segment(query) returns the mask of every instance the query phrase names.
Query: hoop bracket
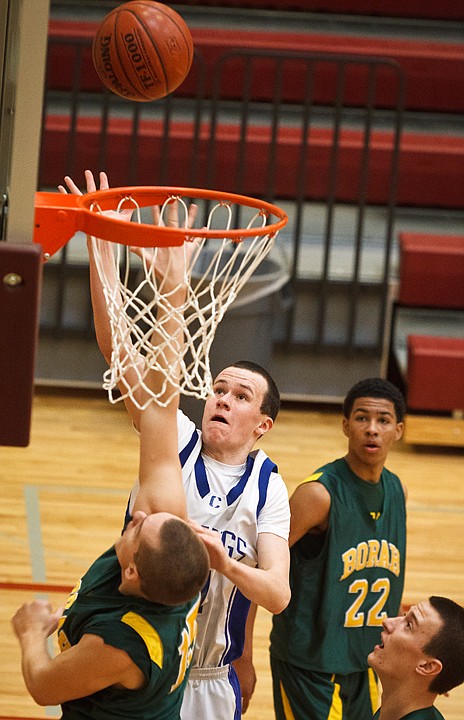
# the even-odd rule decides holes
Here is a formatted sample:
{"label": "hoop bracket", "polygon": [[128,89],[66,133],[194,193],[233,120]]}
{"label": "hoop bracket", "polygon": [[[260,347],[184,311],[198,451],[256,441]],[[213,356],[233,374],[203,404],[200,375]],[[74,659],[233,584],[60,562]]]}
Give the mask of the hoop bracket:
{"label": "hoop bracket", "polygon": [[55,192],[36,192],[35,197],[34,232],[33,238],[34,242],[42,245],[44,255],[46,259],[62,248],[73,236],[78,230],[80,210],[77,203],[78,196],[67,194],[59,194]]}
{"label": "hoop bracket", "polygon": [[128,234],[130,244],[140,247],[146,247],[163,244],[162,239],[166,235],[165,245],[173,246],[181,246],[185,240],[185,233],[174,228],[163,228],[147,225],[138,225],[136,232],[131,233],[127,225],[117,218],[110,218],[89,209],[85,206],[83,198],[86,197],[85,203],[88,204],[88,196],[81,196],[48,192],[37,192],[35,196],[34,241],[42,246],[45,260],[47,259],[67,244],[77,231],[81,231],[91,236],[110,240],[115,243],[128,244]]}

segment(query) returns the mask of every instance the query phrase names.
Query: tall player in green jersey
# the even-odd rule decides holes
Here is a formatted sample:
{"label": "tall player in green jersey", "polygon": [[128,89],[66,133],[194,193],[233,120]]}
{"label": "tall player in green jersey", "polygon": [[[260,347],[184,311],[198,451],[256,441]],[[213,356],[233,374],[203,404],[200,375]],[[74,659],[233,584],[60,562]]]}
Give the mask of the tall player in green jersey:
{"label": "tall player in green jersey", "polygon": [[342,428],[348,439],[348,451],[345,457],[323,466],[297,488],[290,500],[291,512],[290,546],[291,550],[290,582],[292,595],[290,604],[280,615],[274,616],[270,647],[275,711],[278,720],[364,720],[371,717],[379,705],[376,676],[367,663],[367,656],[379,638],[384,618],[398,614],[403,589],[406,542],[405,492],[399,479],[384,467],[388,451],[403,433],[404,400],[397,388],[381,378],[371,378],[359,382],[350,390],[344,402]]}
{"label": "tall player in green jersey", "polygon": [[[178,393],[168,400],[173,388],[168,385],[165,394],[166,408],[151,402],[141,414],[139,475],[141,487],[132,512],[132,518],[113,547],[95,561],[73,591],[63,612],[53,612],[49,603],[37,600],[22,606],[13,619],[13,626],[21,646],[23,675],[28,690],[37,703],[43,705],[61,704],[64,720],[174,720],[179,717],[182,698],[194,645],[196,626],[195,619],[202,589],[209,572],[208,554],[203,542],[188,523],[177,443],[177,417]],[[166,289],[172,281],[171,304],[180,307],[186,294],[182,282],[185,261],[183,247],[165,250],[168,271],[164,268]],[[175,313],[168,320],[160,306],[157,321],[166,320],[166,329],[180,344],[183,340],[181,326]],[[57,629],[61,653],[53,658],[48,654],[46,638]],[[164,378],[152,370],[152,387],[161,390]],[[174,352],[165,354],[165,364],[175,370],[177,364]],[[145,397],[138,398],[143,405]]]}
{"label": "tall player in green jersey", "polygon": [[410,608],[405,615],[384,620],[383,629],[380,640],[368,657],[369,664],[378,673],[382,686],[382,704],[373,720],[445,720],[434,704],[437,695],[446,693],[464,682],[464,608],[448,598],[433,596]]}

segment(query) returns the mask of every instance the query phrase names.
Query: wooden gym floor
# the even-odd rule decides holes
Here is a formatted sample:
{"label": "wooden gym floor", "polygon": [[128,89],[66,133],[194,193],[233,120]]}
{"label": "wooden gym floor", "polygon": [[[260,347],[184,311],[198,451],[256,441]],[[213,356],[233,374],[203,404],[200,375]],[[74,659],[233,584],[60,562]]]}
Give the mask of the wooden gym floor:
{"label": "wooden gym floor", "polygon": [[[66,593],[95,557],[112,543],[119,533],[128,493],[137,472],[138,441],[123,407],[110,405],[104,394],[85,394],[40,390],[34,400],[31,442],[28,448],[0,448],[0,531],[2,564],[0,572],[0,716],[38,718],[61,716],[57,708],[40,708],[29,698],[21,677],[19,648],[10,626],[10,618],[20,604],[34,597],[36,585],[55,607],[63,603]],[[390,455],[388,466],[402,478],[409,490],[408,513],[408,550],[405,603],[413,603],[433,594],[443,594],[464,604],[464,478],[462,449],[417,448],[400,443]],[[290,491],[317,467],[346,453],[346,441],[341,431],[340,412],[284,408],[272,432],[261,444],[278,465]],[[269,614],[260,609],[255,630],[255,662],[258,678],[256,691],[246,720],[270,720],[273,716],[268,656]],[[437,702],[447,720],[461,720],[464,703],[464,686]]]}

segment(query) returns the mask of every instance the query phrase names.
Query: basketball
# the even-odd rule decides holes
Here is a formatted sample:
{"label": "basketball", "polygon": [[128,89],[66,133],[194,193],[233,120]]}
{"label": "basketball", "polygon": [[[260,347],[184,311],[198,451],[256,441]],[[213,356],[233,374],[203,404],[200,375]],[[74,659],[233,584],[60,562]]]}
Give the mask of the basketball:
{"label": "basketball", "polygon": [[153,0],[130,0],[111,11],[102,21],[93,40],[92,53],[93,61],[96,71],[104,85],[116,94],[130,100],[145,102],[161,98],[173,92],[183,81],[189,72],[193,57],[193,44],[189,28],[179,14],[169,7]]}

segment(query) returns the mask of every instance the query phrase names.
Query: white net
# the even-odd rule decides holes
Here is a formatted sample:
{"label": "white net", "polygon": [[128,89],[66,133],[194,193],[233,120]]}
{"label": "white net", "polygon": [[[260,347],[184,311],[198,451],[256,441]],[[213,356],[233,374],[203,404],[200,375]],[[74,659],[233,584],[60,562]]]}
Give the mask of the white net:
{"label": "white net", "polygon": [[[241,289],[273,246],[277,232],[267,210],[238,206],[232,202],[213,200],[199,206],[199,217],[203,211],[204,229],[225,232],[222,238],[204,238],[200,229],[194,242],[186,241],[182,247],[185,259],[184,284],[187,288],[186,299],[181,307],[173,306],[170,301],[177,288],[168,289],[165,283],[169,261],[169,249],[157,247],[132,250],[127,246],[92,238],[95,261],[105,297],[111,329],[112,343],[111,365],[104,377],[104,386],[112,403],[129,398],[142,410],[152,401],[166,405],[175,391],[204,400],[212,391],[212,378],[209,359],[211,346],[219,323]],[[160,208],[159,225],[167,225],[167,208],[174,199],[178,201],[179,227],[188,227],[188,205],[184,197],[170,196]],[[155,391],[144,382],[152,367],[164,376],[164,384]],[[172,338],[166,327],[173,316],[183,329],[184,342],[180,348],[178,338]],[[240,221],[239,227],[254,231],[238,243],[227,236],[227,232]],[[179,367],[166,367],[165,357],[172,357],[173,351],[179,360]],[[135,221],[141,222],[140,207],[130,198],[136,208]],[[125,209],[129,198],[124,198]]]}

